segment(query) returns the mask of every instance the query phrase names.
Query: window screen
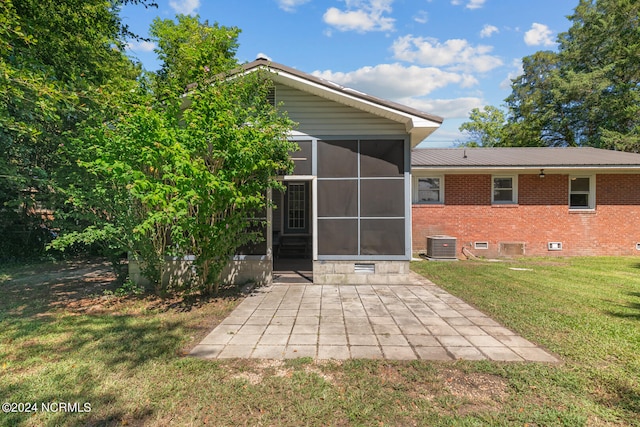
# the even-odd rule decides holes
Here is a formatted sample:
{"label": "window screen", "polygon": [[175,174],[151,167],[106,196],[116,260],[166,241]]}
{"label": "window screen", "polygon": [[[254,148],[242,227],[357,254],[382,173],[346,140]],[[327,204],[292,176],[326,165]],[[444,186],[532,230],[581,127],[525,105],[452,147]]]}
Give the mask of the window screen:
{"label": "window screen", "polygon": [[296,142],[300,148],[300,150],[288,153],[294,162],[294,168],[293,175],[312,175],[312,145],[311,141],[296,141]]}
{"label": "window screen", "polygon": [[404,175],[404,141],[400,140],[395,140],[387,141],[383,140],[379,141],[364,140],[360,142],[360,150],[361,154],[360,159],[361,177],[399,177]]}
{"label": "window screen", "polygon": [[318,194],[317,198],[318,208],[318,217],[357,217],[358,213],[357,205],[358,199],[358,180],[319,180],[317,184],[317,190]]}
{"label": "window screen", "polygon": [[318,219],[318,255],[357,255],[358,251],[358,219]]}
{"label": "window screen", "polygon": [[317,141],[317,202],[318,224],[317,231],[318,255],[323,256],[360,255],[364,256],[405,255],[405,203],[407,188],[405,184],[405,140],[368,140],[352,141]]}
{"label": "window screen", "polygon": [[266,232],[266,223],[262,221],[256,221],[247,229],[246,233],[255,233],[259,238],[259,242],[249,242],[241,246],[236,250],[236,254],[241,255],[264,255],[267,253]]}
{"label": "window screen", "polygon": [[318,178],[358,177],[358,141],[318,141]]}
{"label": "window screen", "polygon": [[404,180],[386,180],[376,179],[374,180],[361,180],[361,216],[366,217],[404,217]]}
{"label": "window screen", "polygon": [[362,219],[360,224],[361,230],[361,255],[403,255],[405,252],[405,240],[404,219]]}

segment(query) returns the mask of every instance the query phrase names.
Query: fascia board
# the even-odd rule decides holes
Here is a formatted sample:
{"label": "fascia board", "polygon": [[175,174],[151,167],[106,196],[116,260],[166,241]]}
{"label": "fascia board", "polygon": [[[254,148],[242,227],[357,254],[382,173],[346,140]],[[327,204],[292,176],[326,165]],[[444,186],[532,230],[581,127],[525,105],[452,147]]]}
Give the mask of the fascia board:
{"label": "fascia board", "polygon": [[411,166],[412,173],[435,172],[449,174],[480,174],[507,173],[538,174],[542,168],[545,174],[577,174],[581,173],[590,174],[598,173],[602,174],[611,173],[617,173],[636,174],[640,173],[640,165],[636,167],[630,167],[626,165],[624,166],[586,166],[564,167],[538,166],[516,167],[512,166],[494,167],[473,167],[461,168],[442,166]]}

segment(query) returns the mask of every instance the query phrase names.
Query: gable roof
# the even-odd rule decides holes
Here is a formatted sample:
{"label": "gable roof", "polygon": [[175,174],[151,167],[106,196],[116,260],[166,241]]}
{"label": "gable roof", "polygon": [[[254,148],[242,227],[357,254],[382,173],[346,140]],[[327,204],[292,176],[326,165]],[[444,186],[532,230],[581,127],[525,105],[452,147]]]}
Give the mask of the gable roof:
{"label": "gable roof", "polygon": [[437,129],[443,121],[441,117],[423,112],[413,108],[366,94],[338,84],[262,58],[258,58],[254,61],[243,65],[241,71],[250,72],[261,69],[273,72],[274,81],[317,96],[355,108],[397,122],[404,124],[406,131],[411,135],[411,146],[414,147]]}
{"label": "gable roof", "polygon": [[505,168],[536,169],[556,168],[560,169],[609,168],[640,168],[640,154],[600,149],[588,147],[568,147],[564,148],[550,147],[495,147],[491,148],[449,148],[413,149],[412,154],[412,168],[486,169]]}

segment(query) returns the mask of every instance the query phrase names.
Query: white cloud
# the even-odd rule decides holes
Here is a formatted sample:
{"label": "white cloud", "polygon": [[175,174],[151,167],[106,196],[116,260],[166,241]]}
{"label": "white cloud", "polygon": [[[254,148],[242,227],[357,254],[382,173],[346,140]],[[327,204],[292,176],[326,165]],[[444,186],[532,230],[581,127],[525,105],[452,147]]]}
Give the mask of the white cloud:
{"label": "white cloud", "polygon": [[472,76],[451,72],[444,71],[434,67],[405,66],[397,63],[392,64],[380,64],[372,67],[368,66],[349,72],[316,71],[311,74],[382,98],[400,101],[407,98],[413,98],[427,95],[432,92],[452,84],[456,84],[466,88],[479,82]]}
{"label": "white cloud", "polygon": [[200,0],[170,0],[169,3],[170,7],[177,13],[186,15],[190,15],[194,13],[200,6]]}
{"label": "white cloud", "polygon": [[261,52],[256,55],[256,59],[266,59],[268,61],[273,61],[271,57],[262,52]]}
{"label": "white cloud", "polygon": [[468,4],[467,3],[466,8],[471,9],[477,9],[483,7],[484,4],[486,0],[470,0]]}
{"label": "white cloud", "polygon": [[428,66],[445,67],[457,71],[462,70],[468,72],[487,72],[503,64],[502,60],[496,56],[488,55],[494,48],[485,45],[471,46],[466,39],[450,39],[441,44],[437,39],[431,38],[416,37],[409,35],[399,38],[394,41],[392,48],[396,59]]}
{"label": "white cloud", "polygon": [[414,16],[413,20],[421,24],[424,24],[428,22],[428,14],[426,11],[422,10],[421,10]]}
{"label": "white cloud", "polygon": [[310,0],[277,0],[277,2],[280,8],[288,12],[294,12],[297,7],[308,2]]}
{"label": "white cloud", "polygon": [[473,97],[461,97],[463,98],[445,99],[427,99],[405,98],[397,101],[417,109],[423,111],[438,115],[446,119],[457,119],[462,118],[467,119],[470,113],[473,108],[480,108],[485,105],[481,98]]}
{"label": "white cloud", "polygon": [[383,15],[392,11],[391,6],[394,0],[345,0],[347,8],[347,10],[343,10],[333,7],[329,8],[323,16],[323,21],[341,31],[356,31],[362,33],[372,31],[392,31],[394,28],[395,19]]}
{"label": "white cloud", "polygon": [[554,45],[553,34],[549,27],[543,24],[537,23],[533,23],[531,29],[525,32],[524,40],[527,45],[532,46],[540,46],[538,45],[550,46]]}
{"label": "white cloud", "polygon": [[486,38],[491,37],[494,33],[499,33],[499,29],[495,26],[487,24],[486,23],[480,33],[480,37],[482,38]]}
{"label": "white cloud", "polygon": [[524,71],[522,63],[522,59],[518,58],[512,61],[512,65],[511,70],[508,74],[506,78],[500,83],[499,88],[505,90],[511,90],[512,80],[518,77],[524,73]]}
{"label": "white cloud", "polygon": [[[468,0],[467,4],[466,4],[465,8],[470,9],[478,9],[483,7],[486,0]],[[460,5],[464,3],[462,0],[451,0],[451,4],[455,6]]]}
{"label": "white cloud", "polygon": [[149,41],[133,41],[126,44],[126,49],[135,52],[151,52],[158,46],[154,43]]}

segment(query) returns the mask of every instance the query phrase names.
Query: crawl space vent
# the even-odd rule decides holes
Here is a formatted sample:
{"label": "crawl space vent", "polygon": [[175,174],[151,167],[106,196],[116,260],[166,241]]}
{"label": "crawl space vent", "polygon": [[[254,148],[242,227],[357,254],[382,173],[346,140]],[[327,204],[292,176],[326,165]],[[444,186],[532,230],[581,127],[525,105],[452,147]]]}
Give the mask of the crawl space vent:
{"label": "crawl space vent", "polygon": [[355,273],[364,274],[374,274],[375,272],[375,264],[355,264],[354,267]]}
{"label": "crawl space vent", "polygon": [[562,242],[548,242],[548,250],[551,251],[561,251],[562,249]]}
{"label": "crawl space vent", "polygon": [[500,254],[503,256],[520,256],[525,255],[525,242],[500,242],[499,246]]}
{"label": "crawl space vent", "polygon": [[485,241],[481,241],[483,242],[474,242],[474,249],[479,249],[484,250],[488,249],[489,245],[489,243]]}

